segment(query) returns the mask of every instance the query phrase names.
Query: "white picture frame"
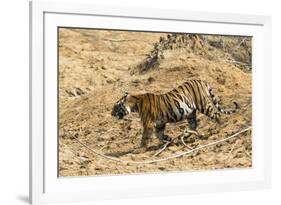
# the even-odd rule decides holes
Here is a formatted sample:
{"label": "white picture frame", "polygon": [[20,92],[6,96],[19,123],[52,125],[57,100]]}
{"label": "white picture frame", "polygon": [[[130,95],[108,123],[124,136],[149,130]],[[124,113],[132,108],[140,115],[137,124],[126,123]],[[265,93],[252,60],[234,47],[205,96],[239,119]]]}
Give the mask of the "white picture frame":
{"label": "white picture frame", "polygon": [[[88,4],[36,1],[30,3],[30,203],[39,204],[54,202],[67,202],[151,196],[173,195],[225,191],[236,191],[254,189],[267,188],[271,187],[271,18],[264,16],[194,12],[179,10],[172,10],[107,7]],[[67,178],[57,178],[57,106],[56,102],[57,90],[57,43],[56,30],[58,26],[118,29],[129,30],[164,31],[240,35],[253,35],[253,117],[253,167],[249,169],[237,169],[197,172],[187,172],[164,174],[149,174]]]}

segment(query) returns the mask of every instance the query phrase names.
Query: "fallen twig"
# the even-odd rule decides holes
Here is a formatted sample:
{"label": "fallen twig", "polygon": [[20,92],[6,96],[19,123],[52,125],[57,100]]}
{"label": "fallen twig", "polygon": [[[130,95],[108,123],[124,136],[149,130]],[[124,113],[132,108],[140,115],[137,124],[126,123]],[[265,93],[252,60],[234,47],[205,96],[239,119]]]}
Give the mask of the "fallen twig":
{"label": "fallen twig", "polygon": [[244,38],[243,38],[237,46],[232,50],[231,54],[234,52],[232,51],[236,51],[239,47],[240,49],[240,47],[247,39],[247,37],[246,37]]}
{"label": "fallen twig", "polygon": [[238,140],[236,140],[229,153],[230,154],[231,154],[238,142]]}
{"label": "fallen twig", "polygon": [[186,147],[191,150],[192,148],[185,143],[184,141],[184,137],[187,137],[183,135],[183,137],[182,135],[180,139],[182,143],[182,144]]}
{"label": "fallen twig", "polygon": [[229,160],[232,155],[232,153],[234,149],[238,142],[238,138],[233,145],[231,149],[228,154],[227,160]]}
{"label": "fallen twig", "polygon": [[249,152],[245,149],[245,152],[247,156],[251,159],[251,156]]}
{"label": "fallen twig", "polygon": [[236,64],[243,66],[250,67],[250,65],[248,65],[248,64],[237,61],[233,60],[223,60],[224,62]]}
{"label": "fallen twig", "polygon": [[177,154],[172,155],[168,157],[153,160],[141,161],[134,161],[122,160],[118,158],[114,157],[111,157],[98,152],[95,150],[89,147],[76,138],[74,138],[78,143],[82,145],[90,151],[95,154],[99,156],[113,161],[120,162],[128,164],[147,164],[165,161],[183,156],[189,154],[193,152],[204,148],[210,146],[226,141],[232,138],[236,137],[242,133],[252,129],[251,125],[250,127],[244,129],[230,136],[220,140],[204,145],[200,146],[188,151]]}
{"label": "fallen twig", "polygon": [[172,142],[167,141],[169,142],[166,142],[160,150],[153,155],[153,156],[157,156],[158,155],[166,149],[166,147]]}
{"label": "fallen twig", "polygon": [[117,42],[121,42],[132,41],[136,41],[136,39],[107,39],[103,38],[102,40],[106,41]]}

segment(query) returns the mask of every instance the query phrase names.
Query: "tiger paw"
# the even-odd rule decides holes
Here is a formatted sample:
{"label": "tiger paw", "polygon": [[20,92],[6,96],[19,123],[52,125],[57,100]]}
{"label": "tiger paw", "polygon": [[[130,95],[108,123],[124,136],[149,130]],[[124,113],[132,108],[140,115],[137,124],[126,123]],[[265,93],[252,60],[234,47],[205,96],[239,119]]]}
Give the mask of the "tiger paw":
{"label": "tiger paw", "polygon": [[161,136],[160,140],[164,143],[171,142],[172,140],[172,138],[167,135],[162,135],[164,136]]}

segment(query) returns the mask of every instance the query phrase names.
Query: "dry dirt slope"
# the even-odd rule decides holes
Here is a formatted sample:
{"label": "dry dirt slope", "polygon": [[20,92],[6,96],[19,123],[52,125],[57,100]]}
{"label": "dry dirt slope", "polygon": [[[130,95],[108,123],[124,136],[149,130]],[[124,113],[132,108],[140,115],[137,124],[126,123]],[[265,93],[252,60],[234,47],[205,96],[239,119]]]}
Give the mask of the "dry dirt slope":
{"label": "dry dirt slope", "polygon": [[[76,142],[73,138],[76,137],[88,146],[105,154],[125,160],[136,161],[150,160],[157,151],[159,142],[154,135],[150,144],[151,150],[141,154],[133,154],[132,151],[140,144],[142,128],[137,114],[131,114],[124,119],[119,121],[110,115],[113,104],[120,98],[124,91],[131,93],[143,93],[148,92],[163,93],[179,85],[189,79],[202,79],[209,82],[225,107],[232,106],[231,101],[236,101],[240,106],[239,112],[229,116],[223,116],[221,125],[215,124],[204,116],[199,115],[199,132],[204,133],[207,138],[201,139],[191,137],[188,144],[192,147],[209,143],[224,138],[225,136],[243,129],[251,124],[251,71],[244,71],[249,67],[243,67],[244,63],[250,64],[251,39],[245,38],[209,36],[191,39],[187,46],[180,48],[163,50],[164,57],[158,68],[152,69],[144,73],[135,72],[136,67],[152,49],[161,36],[166,36],[166,34],[132,32],[83,30],[75,29],[60,29],[59,36],[59,176],[66,176],[136,173],[147,172],[200,170],[245,167],[250,167],[252,155],[251,136],[250,132],[245,133],[236,138],[220,144],[203,149],[190,155],[158,163],[134,165],[115,162],[94,155]],[[156,158],[166,157],[186,150],[181,143],[175,142]],[[182,132],[187,124],[185,121],[175,124],[169,124],[166,132],[172,137],[176,137]]]}

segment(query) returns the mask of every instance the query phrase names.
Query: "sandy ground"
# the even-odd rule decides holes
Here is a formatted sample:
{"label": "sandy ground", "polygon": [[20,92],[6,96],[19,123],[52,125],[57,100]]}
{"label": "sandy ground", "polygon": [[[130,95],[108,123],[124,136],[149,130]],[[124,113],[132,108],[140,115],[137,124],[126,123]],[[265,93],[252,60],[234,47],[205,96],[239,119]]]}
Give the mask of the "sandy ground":
{"label": "sandy ground", "polygon": [[[251,47],[251,40],[247,38],[212,36],[190,40],[189,45],[182,48],[168,49],[163,52],[164,57],[158,68],[152,69],[144,73],[138,73],[135,68],[153,48],[155,42],[167,34],[134,32],[82,30],[76,29],[60,29],[59,36],[59,176],[75,176],[155,172],[204,170],[230,168],[252,167],[252,149],[251,132],[243,133],[238,137],[216,145],[205,148],[185,156],[157,163],[137,165],[112,161],[93,154],[76,142],[75,137],[92,148],[106,155],[129,161],[142,161],[162,158],[189,150],[177,140],[158,156],[152,157],[159,149],[159,141],[153,135],[148,152],[134,155],[133,150],[139,146],[142,133],[142,128],[138,114],[130,114],[122,120],[115,119],[110,115],[113,104],[122,96],[124,91],[131,93],[143,93],[147,92],[164,93],[176,87],[188,79],[202,79],[207,81],[213,88],[216,95],[220,97],[223,107],[232,107],[232,101],[236,101],[241,106],[237,113],[230,115],[222,115],[222,124],[216,124],[203,115],[198,115],[199,123],[198,131],[204,134],[206,138],[190,137],[188,143],[190,147],[195,147],[222,139],[245,128],[251,124],[252,107],[251,102],[251,82],[252,74],[244,64],[251,64],[251,58],[249,51]],[[181,134],[188,122],[181,122],[168,125],[166,129],[167,134],[174,138]]]}

